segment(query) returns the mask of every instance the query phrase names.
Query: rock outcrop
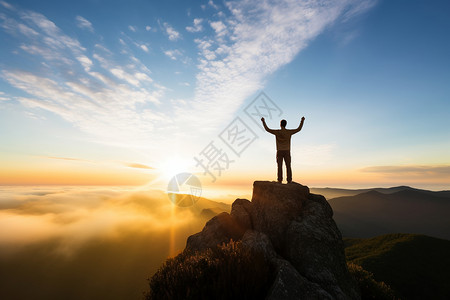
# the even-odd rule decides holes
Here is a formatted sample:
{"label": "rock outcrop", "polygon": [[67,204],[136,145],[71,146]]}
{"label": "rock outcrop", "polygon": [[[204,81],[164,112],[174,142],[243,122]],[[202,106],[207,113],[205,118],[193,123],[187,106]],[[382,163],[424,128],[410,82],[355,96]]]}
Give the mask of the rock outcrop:
{"label": "rock outcrop", "polygon": [[202,231],[188,238],[186,250],[204,250],[232,240],[240,240],[244,246],[263,254],[267,261],[275,266],[275,279],[266,299],[360,299],[359,291],[356,283],[349,274],[345,260],[344,247],[341,234],[332,218],[333,212],[329,204],[323,196],[309,193],[309,188],[298,183],[282,184],[276,182],[254,181],[252,200],[238,199],[233,203],[230,214],[224,212],[208,221]]}

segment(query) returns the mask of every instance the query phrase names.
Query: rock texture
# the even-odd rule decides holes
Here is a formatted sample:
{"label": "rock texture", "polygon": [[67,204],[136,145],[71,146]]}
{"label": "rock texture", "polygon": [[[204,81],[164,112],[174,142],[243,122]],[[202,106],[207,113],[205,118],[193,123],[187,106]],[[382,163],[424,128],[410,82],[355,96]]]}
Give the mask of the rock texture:
{"label": "rock texture", "polygon": [[238,199],[233,203],[230,214],[222,213],[208,221],[202,231],[188,238],[186,249],[191,250],[201,250],[214,247],[230,240],[241,240],[243,245],[263,254],[269,263],[275,266],[276,272],[275,279],[266,299],[360,299],[359,290],[348,271],[345,259],[344,250],[341,234],[332,218],[333,214],[331,207],[323,196],[309,193],[309,188],[298,183],[282,184],[276,182],[254,181],[252,201],[244,199]]}

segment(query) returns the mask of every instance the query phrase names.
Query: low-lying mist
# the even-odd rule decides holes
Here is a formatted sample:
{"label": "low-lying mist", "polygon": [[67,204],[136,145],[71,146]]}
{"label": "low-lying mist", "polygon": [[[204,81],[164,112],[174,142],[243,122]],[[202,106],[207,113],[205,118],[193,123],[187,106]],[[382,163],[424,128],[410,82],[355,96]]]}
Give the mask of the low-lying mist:
{"label": "low-lying mist", "polygon": [[186,208],[174,207],[164,192],[155,190],[134,190],[118,188],[106,188],[76,187],[62,188],[13,187],[0,189],[0,299],[22,299],[27,298],[50,299],[92,299],[96,298],[123,299],[140,299],[147,286],[146,279],[150,277],[168,256],[172,256],[183,249],[188,236],[201,230],[206,220],[201,213],[204,208],[212,208],[216,210],[227,210],[226,205],[202,199],[194,206]]}

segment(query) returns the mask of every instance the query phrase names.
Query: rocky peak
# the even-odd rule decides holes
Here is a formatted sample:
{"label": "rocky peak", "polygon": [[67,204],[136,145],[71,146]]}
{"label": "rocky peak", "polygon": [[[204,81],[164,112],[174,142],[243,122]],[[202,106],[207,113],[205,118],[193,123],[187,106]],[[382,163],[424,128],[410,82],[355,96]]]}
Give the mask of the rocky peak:
{"label": "rocky peak", "polygon": [[323,196],[310,193],[308,187],[297,183],[281,184],[276,182],[254,181],[252,200],[238,199],[233,203],[230,214],[222,213],[208,221],[202,231],[188,238],[186,249],[191,250],[201,250],[234,240],[241,240],[243,245],[264,254],[268,262],[274,265],[277,273],[267,299],[359,299],[359,292],[356,284],[351,277],[347,269],[344,252],[344,247],[341,235],[332,217],[333,213],[331,207]]}

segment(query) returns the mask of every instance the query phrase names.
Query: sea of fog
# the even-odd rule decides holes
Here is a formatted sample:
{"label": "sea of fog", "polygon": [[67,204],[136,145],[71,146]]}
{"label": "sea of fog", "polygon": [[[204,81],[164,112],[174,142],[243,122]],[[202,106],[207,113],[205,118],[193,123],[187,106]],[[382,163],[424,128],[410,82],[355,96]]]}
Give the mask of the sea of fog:
{"label": "sea of fog", "polygon": [[201,202],[193,207],[183,208],[172,205],[164,191],[117,187],[39,187],[0,187],[0,299],[23,299],[27,298],[50,299],[142,299],[142,294],[147,288],[147,280],[168,257],[175,255],[184,249],[187,237],[201,230],[207,220],[200,214],[202,209],[214,205],[212,201]]}

